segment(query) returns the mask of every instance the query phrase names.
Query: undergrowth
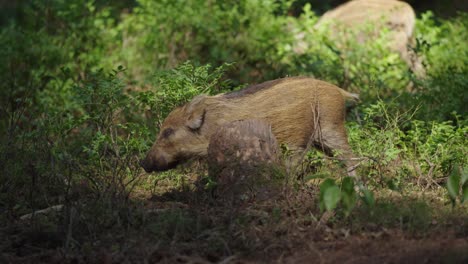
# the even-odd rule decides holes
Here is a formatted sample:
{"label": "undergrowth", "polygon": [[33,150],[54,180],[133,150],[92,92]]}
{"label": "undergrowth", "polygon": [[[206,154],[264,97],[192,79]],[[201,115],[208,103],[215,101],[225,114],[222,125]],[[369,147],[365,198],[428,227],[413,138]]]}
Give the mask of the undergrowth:
{"label": "undergrowth", "polygon": [[[423,234],[434,228],[434,219],[443,226],[457,225],[456,234],[468,234],[466,223],[468,135],[466,99],[467,78],[467,14],[461,13],[452,19],[441,20],[428,11],[418,18],[415,52],[422,57],[428,74],[423,78],[415,76],[398,56],[384,48],[385,36],[367,46],[354,43],[355,48],[343,57],[338,45],[327,37],[326,31],[310,31],[318,18],[307,4],[298,17],[288,16],[293,1],[137,1],[136,6],[123,3],[108,6],[99,1],[31,1],[19,3],[18,16],[3,22],[0,32],[0,112],[0,221],[5,224],[0,230],[1,237],[8,237],[0,246],[6,256],[28,256],[55,249],[59,255],[85,262],[97,258],[110,257],[98,255],[101,249],[118,262],[140,255],[138,259],[163,260],[175,255],[196,255],[215,261],[234,255],[281,254],[278,249],[291,250],[305,240],[315,241],[346,237],[345,233],[393,228]],[[162,122],[171,110],[201,93],[214,94],[240,89],[244,85],[284,76],[299,74],[316,77],[360,93],[362,102],[349,112],[347,127],[350,143],[359,163],[357,170],[358,179],[349,178],[338,161],[314,149],[307,155],[304,175],[282,175],[286,179],[278,196],[262,203],[246,205],[243,209],[227,208],[214,199],[209,178],[202,162],[196,161],[168,172],[146,175],[139,166],[139,161],[153,143]],[[303,39],[310,44],[302,54],[295,51],[296,33],[309,32]],[[57,213],[27,215],[34,211],[63,205]],[[140,246],[146,243],[155,246],[151,248]],[[450,211],[458,217],[451,220]]]}

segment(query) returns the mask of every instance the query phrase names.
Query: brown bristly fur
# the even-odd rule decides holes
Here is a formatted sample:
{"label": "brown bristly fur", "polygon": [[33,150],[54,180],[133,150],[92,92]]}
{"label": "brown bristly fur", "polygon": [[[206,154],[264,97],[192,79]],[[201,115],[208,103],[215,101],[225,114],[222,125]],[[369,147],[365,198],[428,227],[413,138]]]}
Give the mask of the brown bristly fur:
{"label": "brown bristly fur", "polygon": [[[300,153],[306,149],[308,145],[320,145],[329,152],[336,150],[342,153],[341,158],[346,159],[352,157],[344,125],[345,121],[345,99],[357,100],[357,95],[349,93],[329,83],[305,77],[295,77],[276,80],[248,88],[243,92],[210,96],[203,95],[195,97],[191,102],[172,111],[163,123],[161,131],[171,127],[175,132],[171,139],[165,139],[160,136],[142,165],[150,171],[152,166],[159,170],[165,170],[169,162],[176,161],[180,157],[187,158],[197,156],[206,156],[209,139],[216,129],[222,125],[237,120],[254,119],[263,120],[270,124],[273,132],[280,144],[285,144],[294,152]],[[158,166],[158,162],[166,164]],[[192,129],[187,129],[188,125]]]}

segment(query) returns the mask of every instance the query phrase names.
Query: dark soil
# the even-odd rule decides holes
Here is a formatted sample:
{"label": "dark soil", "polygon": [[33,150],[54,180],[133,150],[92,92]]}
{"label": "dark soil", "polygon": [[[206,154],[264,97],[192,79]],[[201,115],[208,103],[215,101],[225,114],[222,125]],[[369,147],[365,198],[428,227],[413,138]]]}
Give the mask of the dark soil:
{"label": "dark soil", "polygon": [[[425,228],[395,223],[376,223],[375,217],[367,220],[359,208],[348,219],[338,215],[339,211],[335,214],[326,214],[318,219],[313,216],[321,214],[316,209],[315,189],[304,188],[296,192],[290,193],[285,192],[276,199],[268,202],[253,202],[237,208],[224,206],[204,193],[189,191],[175,191],[138,201],[144,208],[144,221],[139,225],[128,226],[116,225],[92,234],[85,229],[75,230],[74,240],[67,242],[66,231],[59,228],[50,228],[52,219],[41,227],[37,222],[34,229],[30,221],[19,221],[0,230],[3,239],[1,244],[0,263],[380,263],[468,263],[468,218],[466,212],[448,209],[450,216],[434,214],[430,223]],[[135,212],[134,218],[142,217],[141,213]],[[394,203],[402,206],[401,202],[392,198]],[[436,207],[441,204],[431,204]]]}

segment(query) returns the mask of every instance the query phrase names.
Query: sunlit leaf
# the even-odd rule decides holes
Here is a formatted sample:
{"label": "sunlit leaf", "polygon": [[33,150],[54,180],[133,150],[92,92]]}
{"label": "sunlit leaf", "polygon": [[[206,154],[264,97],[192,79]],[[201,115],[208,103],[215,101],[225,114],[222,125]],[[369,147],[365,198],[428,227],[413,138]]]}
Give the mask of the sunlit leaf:
{"label": "sunlit leaf", "polygon": [[462,185],[468,182],[468,167],[464,167],[462,172],[461,179],[461,183]]}
{"label": "sunlit leaf", "polygon": [[367,189],[363,189],[362,191],[363,195],[361,198],[363,199],[366,204],[372,207],[375,205],[375,201],[373,193]]}
{"label": "sunlit leaf", "polygon": [[452,172],[448,179],[447,184],[447,189],[451,199],[454,200],[455,200],[459,193],[460,180],[460,176],[457,169],[455,167]]}
{"label": "sunlit leaf", "polygon": [[337,205],[341,198],[341,192],[338,186],[335,185],[328,188],[324,191],[324,195],[323,199],[326,211],[330,211],[336,208]]}
{"label": "sunlit leaf", "polygon": [[356,204],[357,199],[357,195],[355,190],[355,186],[354,179],[350,177],[346,177],[343,179],[342,186],[342,200],[346,215],[350,215],[349,214],[355,206]]}
{"label": "sunlit leaf", "polygon": [[325,204],[325,192],[330,188],[335,186],[336,187],[337,187],[334,180],[332,179],[326,179],[325,182],[324,180],[320,186],[320,187],[319,206],[322,211],[326,209],[327,208]]}

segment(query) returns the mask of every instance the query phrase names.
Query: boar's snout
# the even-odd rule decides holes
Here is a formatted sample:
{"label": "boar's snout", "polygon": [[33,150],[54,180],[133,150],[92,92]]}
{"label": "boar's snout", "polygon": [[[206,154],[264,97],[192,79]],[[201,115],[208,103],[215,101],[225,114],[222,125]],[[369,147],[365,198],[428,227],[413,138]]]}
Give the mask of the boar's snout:
{"label": "boar's snout", "polygon": [[175,167],[178,164],[175,161],[169,162],[165,155],[161,153],[154,153],[150,151],[144,159],[140,161],[140,166],[148,173],[150,173],[154,171],[165,171]]}
{"label": "boar's snout", "polygon": [[151,162],[148,161],[148,158],[144,158],[146,159],[141,160],[139,164],[147,173],[149,173],[153,171],[152,168]]}

